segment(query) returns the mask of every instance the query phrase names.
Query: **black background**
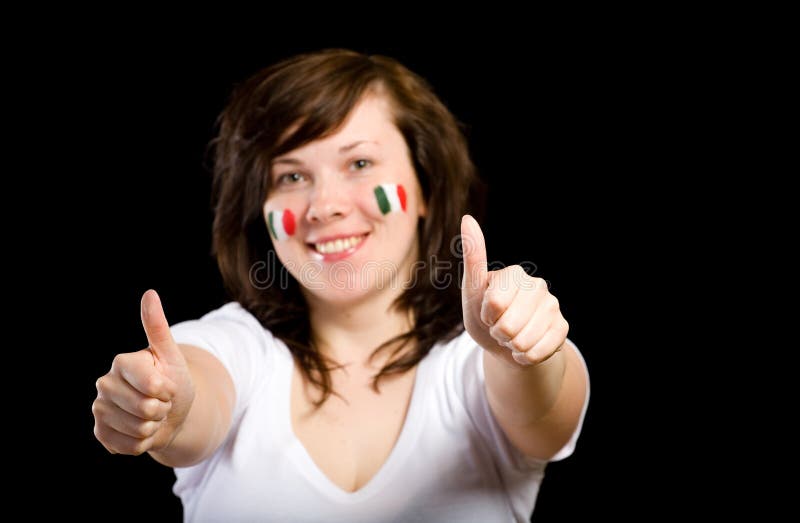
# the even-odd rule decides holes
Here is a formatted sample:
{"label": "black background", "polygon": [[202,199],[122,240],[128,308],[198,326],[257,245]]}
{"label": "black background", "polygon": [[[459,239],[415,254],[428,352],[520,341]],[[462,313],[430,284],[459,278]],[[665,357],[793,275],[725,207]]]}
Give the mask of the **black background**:
{"label": "black background", "polygon": [[[459,120],[466,124],[473,157],[489,189],[487,220],[483,224],[490,262],[534,262],[558,299],[571,326],[570,337],[584,353],[591,373],[592,397],[582,436],[573,457],[550,465],[537,502],[536,521],[568,521],[586,516],[639,518],[658,506],[659,477],[672,470],[660,427],[649,421],[660,415],[650,382],[659,364],[640,355],[656,348],[644,345],[641,333],[648,331],[650,301],[662,256],[653,250],[652,241],[667,235],[652,211],[665,187],[671,159],[663,143],[677,99],[664,95],[673,88],[656,63],[663,64],[658,47],[636,48],[609,35],[560,40],[544,46],[479,38],[435,45],[416,39],[388,41],[361,38],[299,39],[274,37],[244,41],[197,41],[152,45],[143,34],[136,41],[109,32],[94,38],[68,40],[52,47],[45,61],[31,63],[31,91],[48,115],[31,123],[48,147],[27,161],[47,165],[47,174],[27,180],[45,186],[47,234],[37,236],[39,281],[45,289],[29,297],[32,311],[50,311],[55,321],[38,333],[58,356],[47,365],[65,386],[54,388],[44,406],[57,405],[47,416],[59,438],[41,434],[45,456],[59,456],[52,480],[53,496],[67,499],[66,511],[87,520],[144,518],[179,519],[181,502],[170,493],[174,474],[148,457],[110,456],[92,436],[94,381],[108,370],[114,355],[147,346],[139,318],[139,298],[148,287],[159,290],[170,323],[197,317],[226,301],[210,249],[210,177],[204,152],[217,118],[233,85],[268,64],[298,52],[332,46],[390,55],[425,77]],[[662,280],[655,293],[669,293],[669,280]]]}

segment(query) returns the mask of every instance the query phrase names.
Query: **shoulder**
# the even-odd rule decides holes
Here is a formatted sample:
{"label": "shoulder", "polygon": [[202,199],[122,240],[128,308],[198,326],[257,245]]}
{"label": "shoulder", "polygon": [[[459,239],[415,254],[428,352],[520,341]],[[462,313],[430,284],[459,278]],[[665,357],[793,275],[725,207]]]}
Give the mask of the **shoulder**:
{"label": "shoulder", "polygon": [[229,348],[251,348],[259,350],[273,346],[278,342],[270,331],[263,326],[254,315],[237,302],[230,302],[205,314],[199,318],[178,323],[171,326],[171,331],[177,342],[198,345],[203,348],[208,348],[212,345],[222,349]]}
{"label": "shoulder", "polygon": [[179,323],[170,327],[174,339],[177,343],[195,346],[212,354],[225,367],[236,387],[237,401],[234,419],[241,414],[262,381],[269,377],[275,366],[276,354],[281,353],[284,346],[248,311],[237,302],[230,302],[207,313],[200,318]]}
{"label": "shoulder", "polygon": [[271,336],[270,331],[264,327],[252,313],[246,309],[238,302],[229,302],[205,314],[197,320],[191,320],[177,325],[189,324],[212,325],[222,326],[233,329],[249,331],[252,334],[262,336],[262,335]]}
{"label": "shoulder", "polygon": [[201,321],[234,321],[252,327],[258,326],[259,328],[263,328],[254,315],[247,310],[238,302],[233,301],[225,304],[218,308],[207,313],[200,318]]}

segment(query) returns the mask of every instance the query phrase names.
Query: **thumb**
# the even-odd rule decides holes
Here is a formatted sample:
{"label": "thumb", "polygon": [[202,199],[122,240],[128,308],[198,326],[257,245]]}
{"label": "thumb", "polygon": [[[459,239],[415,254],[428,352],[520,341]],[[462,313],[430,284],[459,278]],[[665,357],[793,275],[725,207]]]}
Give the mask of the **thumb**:
{"label": "thumb", "polygon": [[462,293],[465,303],[471,301],[477,296],[482,297],[488,285],[488,264],[484,236],[478,223],[471,215],[463,215],[461,223],[461,236],[464,261],[464,274],[462,282]]}
{"label": "thumb", "polygon": [[159,295],[152,289],[145,292],[142,298],[141,305],[141,319],[150,347],[156,358],[161,362],[167,364],[177,363],[183,360],[182,354],[173,339],[162,306]]}

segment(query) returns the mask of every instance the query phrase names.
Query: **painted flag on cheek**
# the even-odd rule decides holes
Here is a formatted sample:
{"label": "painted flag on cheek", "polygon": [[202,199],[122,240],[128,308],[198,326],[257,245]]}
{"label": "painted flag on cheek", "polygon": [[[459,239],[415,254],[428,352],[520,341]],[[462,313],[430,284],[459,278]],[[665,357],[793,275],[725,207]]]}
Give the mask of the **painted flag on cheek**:
{"label": "painted flag on cheek", "polygon": [[284,240],[293,235],[295,231],[295,218],[291,210],[286,209],[282,211],[270,211],[268,214],[268,228],[273,238],[277,240]]}
{"label": "painted flag on cheek", "polygon": [[400,211],[406,212],[406,194],[403,186],[399,184],[379,184],[374,190],[378,205],[383,215],[385,215],[391,212]]}

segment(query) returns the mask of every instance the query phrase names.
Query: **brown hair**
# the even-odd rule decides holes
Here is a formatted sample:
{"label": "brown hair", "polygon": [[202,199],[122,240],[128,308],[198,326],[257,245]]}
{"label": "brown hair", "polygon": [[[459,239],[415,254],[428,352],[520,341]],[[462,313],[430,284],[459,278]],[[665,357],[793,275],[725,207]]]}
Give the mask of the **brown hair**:
{"label": "brown hair", "polygon": [[415,285],[407,288],[394,304],[401,310],[414,312],[415,328],[380,345],[371,356],[400,342],[392,357],[409,342],[416,342],[416,348],[386,365],[373,379],[373,388],[378,392],[378,380],[384,375],[405,373],[425,357],[435,343],[449,340],[463,331],[460,289],[460,256],[451,242],[460,232],[460,218],[468,210],[480,220],[483,210],[484,187],[478,178],[457,121],[431,89],[427,82],[393,59],[376,55],[368,56],[350,50],[332,49],[293,57],[261,70],[234,88],[227,105],[216,121],[220,133],[208,144],[214,155],[214,200],[213,247],[225,285],[232,296],[278,338],[285,342],[308,380],[323,390],[323,398],[314,405],[321,406],[332,392],[329,371],[338,367],[324,365],[322,355],[313,345],[307,304],[297,281],[289,274],[288,285],[270,285],[262,289],[252,281],[252,268],[266,260],[277,260],[271,276],[286,270],[275,255],[261,209],[269,191],[271,159],[336,131],[363,95],[374,88],[388,95],[396,124],[409,148],[427,207],[427,215],[418,222],[419,261],[434,260],[440,263],[423,263]]}

